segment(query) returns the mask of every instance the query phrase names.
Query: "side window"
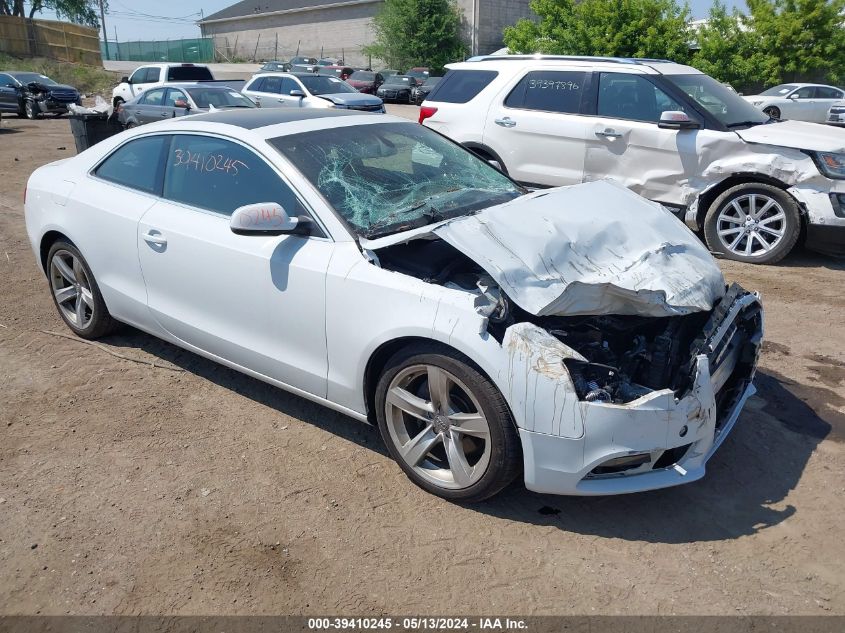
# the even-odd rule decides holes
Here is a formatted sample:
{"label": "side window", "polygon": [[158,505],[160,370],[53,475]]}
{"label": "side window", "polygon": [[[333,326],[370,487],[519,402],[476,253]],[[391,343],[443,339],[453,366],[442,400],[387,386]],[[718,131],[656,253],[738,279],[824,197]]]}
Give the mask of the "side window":
{"label": "side window", "polygon": [[250,83],[247,87],[248,90],[255,91],[263,91],[264,77],[259,77]]}
{"label": "side window", "polygon": [[814,97],[814,87],[810,86],[806,86],[801,88],[800,88],[793,93],[791,93],[799,99],[810,99]]}
{"label": "side window", "polygon": [[586,72],[533,71],[526,74],[513,89],[506,98],[504,103],[506,107],[541,111],[565,113],[579,113],[581,101],[585,86]]}
{"label": "side window", "polygon": [[163,103],[165,89],[155,89],[145,92],[141,102],[145,105],[156,106],[161,106]]}
{"label": "side window", "polygon": [[4,74],[0,74],[0,87],[11,87],[15,85],[11,77],[11,76]]}
{"label": "side window", "polygon": [[601,73],[598,91],[597,112],[598,116],[658,123],[662,111],[678,110],[687,112],[692,117],[694,113],[661,90],[646,78],[635,74],[611,73]]}
{"label": "side window", "polygon": [[228,216],[238,207],[254,203],[275,202],[281,205],[290,216],[307,213],[294,193],[262,158],[240,145],[221,138],[190,135],[177,135],[173,138],[166,164],[164,182],[164,197],[174,201],[217,212]]}
{"label": "side window", "polygon": [[302,90],[301,86],[294,80],[288,77],[283,77],[281,83],[280,92],[284,95],[290,95],[291,90]]}
{"label": "side window", "polygon": [[841,91],[833,88],[827,87],[817,87],[816,92],[816,98],[827,99],[841,99],[842,95]]}
{"label": "side window", "polygon": [[175,107],[175,102],[180,99],[187,101],[187,97],[181,90],[175,89],[169,89],[167,95],[164,105],[171,107]]}
{"label": "side window", "polygon": [[156,83],[160,81],[160,73],[161,69],[155,67],[147,68],[146,75],[144,79],[144,83]]}
{"label": "side window", "polygon": [[129,83],[134,84],[144,83],[147,73],[147,68],[142,67],[137,69],[131,75],[129,79]]}
{"label": "side window", "polygon": [[435,87],[429,95],[427,100],[452,103],[467,103],[475,97],[495,79],[498,75],[497,71],[475,70],[449,70],[444,77]]}
{"label": "side window", "polygon": [[169,142],[170,136],[160,136],[143,137],[129,142],[117,149],[98,166],[95,171],[96,176],[108,181],[148,193],[158,193],[163,161],[163,152],[165,147]]}
{"label": "side window", "polygon": [[263,92],[268,93],[281,94],[281,77],[265,77],[263,83],[261,90]]}

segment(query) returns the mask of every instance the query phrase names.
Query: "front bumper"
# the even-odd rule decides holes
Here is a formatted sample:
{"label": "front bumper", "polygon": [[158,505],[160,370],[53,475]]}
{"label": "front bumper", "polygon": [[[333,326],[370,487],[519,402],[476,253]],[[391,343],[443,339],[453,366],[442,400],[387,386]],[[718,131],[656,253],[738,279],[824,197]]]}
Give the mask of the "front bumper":
{"label": "front bumper", "polygon": [[34,101],[42,113],[67,113],[71,104],[76,102],[72,102],[60,101],[48,99]]}
{"label": "front bumper", "polygon": [[[579,438],[561,437],[519,429],[524,457],[525,484],[528,489],[543,493],[574,495],[610,495],[659,489],[696,481],[704,476],[706,463],[732,430],[747,399],[756,392],[752,383],[762,339],[762,313],[758,296],[743,291],[731,297],[731,306],[722,311],[694,359],[694,378],[685,395],[678,399],[670,389],[656,391],[623,405],[585,402],[579,402],[583,420],[584,435]],[[635,457],[643,462],[627,469],[609,473],[605,465],[619,459]]]}

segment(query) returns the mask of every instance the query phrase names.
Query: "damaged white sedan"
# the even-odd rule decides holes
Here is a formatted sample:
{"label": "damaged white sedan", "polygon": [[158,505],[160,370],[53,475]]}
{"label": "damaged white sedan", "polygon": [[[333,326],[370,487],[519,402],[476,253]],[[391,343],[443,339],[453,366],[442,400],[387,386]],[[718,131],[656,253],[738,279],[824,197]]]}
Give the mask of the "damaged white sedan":
{"label": "damaged white sedan", "polygon": [[762,338],[762,310],[758,296],[726,283],[707,249],[665,209],[607,181],[529,193],[483,161],[429,129],[394,117],[321,110],[218,112],[147,126],[112,137],[74,158],[39,168],[29,180],[26,201],[27,231],[61,317],[80,337],[97,338],[121,321],[228,366],[362,420],[376,422],[391,455],[415,484],[452,500],[475,501],[494,495],[522,472],[528,489],[556,494],[593,495],[643,491],[695,481],[704,475],[706,462],[729,433],[750,393]]}

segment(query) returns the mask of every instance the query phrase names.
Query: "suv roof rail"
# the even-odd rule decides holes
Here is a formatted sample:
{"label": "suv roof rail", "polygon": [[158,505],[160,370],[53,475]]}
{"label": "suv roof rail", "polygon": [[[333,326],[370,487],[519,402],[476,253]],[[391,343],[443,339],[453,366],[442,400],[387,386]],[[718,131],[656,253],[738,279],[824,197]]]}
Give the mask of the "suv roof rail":
{"label": "suv roof rail", "polygon": [[564,55],[548,55],[542,54],[518,55],[493,55],[475,56],[467,59],[466,62],[491,61],[517,61],[534,59],[539,60],[559,60],[580,61],[603,62],[625,64],[671,63],[674,63],[670,60],[649,58],[633,58],[590,56]]}

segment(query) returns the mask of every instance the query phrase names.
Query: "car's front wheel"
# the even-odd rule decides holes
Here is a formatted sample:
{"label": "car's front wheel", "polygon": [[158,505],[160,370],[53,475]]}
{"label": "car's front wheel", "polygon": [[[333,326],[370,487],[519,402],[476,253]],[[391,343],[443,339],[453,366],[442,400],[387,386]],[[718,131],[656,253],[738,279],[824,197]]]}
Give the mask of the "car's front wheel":
{"label": "car's front wheel", "polygon": [[746,183],[731,188],[722,193],[711,205],[705,218],[704,229],[706,243],[711,251],[726,258],[751,263],[771,264],[778,262],[791,251],[798,239],[801,229],[800,212],[796,202],[786,191],[770,185],[754,183]]}
{"label": "car's front wheel", "polygon": [[41,113],[38,107],[33,100],[27,99],[24,105],[24,110],[26,118],[33,120],[40,118]]}
{"label": "car's front wheel", "polygon": [[377,419],[382,437],[390,453],[410,479],[425,490],[450,500],[468,502],[480,501],[497,493],[511,482],[520,471],[522,464],[518,434],[507,405],[499,390],[464,356],[448,349],[421,344],[403,349],[391,358],[379,380],[376,390]]}
{"label": "car's front wheel", "polygon": [[111,317],[89,266],[77,248],[69,242],[57,241],[49,250],[47,258],[47,269],[52,297],[61,317],[69,328],[80,337],[88,339],[95,339],[111,332],[116,328],[117,322]]}
{"label": "car's front wheel", "polygon": [[771,118],[776,119],[781,119],[781,112],[779,108],[775,106],[770,106],[763,109],[763,112]]}

